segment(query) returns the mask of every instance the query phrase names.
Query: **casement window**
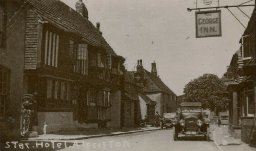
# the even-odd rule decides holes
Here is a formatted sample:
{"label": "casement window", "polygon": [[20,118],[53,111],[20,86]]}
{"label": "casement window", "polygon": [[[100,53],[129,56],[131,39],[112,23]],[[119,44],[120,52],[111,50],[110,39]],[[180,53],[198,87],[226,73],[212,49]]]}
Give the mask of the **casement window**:
{"label": "casement window", "polygon": [[92,51],[89,55],[89,65],[92,67],[97,67],[97,54],[93,52]]}
{"label": "casement window", "polygon": [[75,49],[75,45],[73,40],[69,40],[69,55],[72,59],[76,59],[77,57],[75,56],[77,56],[75,52],[76,52]]}
{"label": "casement window", "polygon": [[96,106],[97,98],[97,93],[96,89],[91,89],[87,91],[87,105],[90,106]]}
{"label": "casement window", "polygon": [[106,115],[107,113],[105,108],[97,108],[97,119],[100,120],[105,120],[106,119]]}
{"label": "casement window", "polygon": [[110,98],[110,92],[107,92],[107,99],[106,103],[107,101],[107,106],[110,106],[111,105]]}
{"label": "casement window", "polygon": [[103,59],[105,58],[103,58],[101,53],[97,53],[97,66],[100,67],[104,67],[104,60]]}
{"label": "casement window", "polygon": [[44,62],[45,64],[50,66],[57,67],[58,65],[58,60],[59,44],[59,36],[58,34],[47,30],[45,33],[44,40]]}
{"label": "casement window", "polygon": [[47,99],[54,100],[60,100],[64,102],[69,101],[70,101],[71,97],[71,83],[66,81],[50,79],[47,79],[47,88],[46,86],[47,90],[47,96],[46,94]]}
{"label": "casement window", "polygon": [[10,74],[9,70],[5,68],[0,65],[0,118],[5,117],[6,110],[7,104],[9,97],[9,87],[10,83],[9,78],[10,80]]}
{"label": "casement window", "polygon": [[108,69],[111,69],[112,67],[112,57],[113,56],[109,55],[107,57],[107,63]]}
{"label": "casement window", "polygon": [[249,117],[253,117],[255,112],[254,96],[252,93],[251,94],[247,94],[246,97],[246,98],[245,102],[246,100],[245,105],[245,115]]}
{"label": "casement window", "polygon": [[254,47],[253,36],[251,35],[246,35],[242,37],[242,56],[243,60],[251,59]]}
{"label": "casement window", "polygon": [[88,59],[88,51],[87,44],[78,44],[77,46],[77,50],[75,52],[75,56],[74,54],[75,60],[75,66],[74,68],[75,72],[80,73],[84,75],[87,75],[88,73],[88,63],[87,65]]}

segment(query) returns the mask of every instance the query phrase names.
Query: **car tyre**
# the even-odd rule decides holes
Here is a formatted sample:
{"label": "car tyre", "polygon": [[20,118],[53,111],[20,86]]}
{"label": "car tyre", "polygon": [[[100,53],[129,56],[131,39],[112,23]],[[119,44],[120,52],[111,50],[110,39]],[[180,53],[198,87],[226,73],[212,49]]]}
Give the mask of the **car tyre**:
{"label": "car tyre", "polygon": [[174,132],[173,138],[175,142],[176,141],[179,140],[178,133]]}
{"label": "car tyre", "polygon": [[209,135],[207,133],[205,136],[205,141],[210,141]]}

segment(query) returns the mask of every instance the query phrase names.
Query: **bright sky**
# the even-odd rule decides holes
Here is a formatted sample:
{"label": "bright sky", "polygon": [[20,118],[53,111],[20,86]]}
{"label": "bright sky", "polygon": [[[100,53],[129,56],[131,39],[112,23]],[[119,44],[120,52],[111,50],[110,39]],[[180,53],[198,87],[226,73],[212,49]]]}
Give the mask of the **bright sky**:
{"label": "bright sky", "polygon": [[[83,0],[86,5],[89,12],[89,19],[94,25],[97,21],[101,23],[101,29],[105,38],[117,54],[121,55],[126,58],[126,66],[128,70],[134,70],[138,59],[142,59],[144,67],[150,71],[152,62],[156,61],[159,76],[166,84],[171,89],[178,95],[182,95],[185,84],[193,79],[198,77],[205,73],[210,73],[217,74],[220,78],[224,73],[229,64],[232,56],[239,47],[239,41],[244,29],[235,18],[231,15],[227,9],[222,9],[222,37],[208,38],[195,38],[195,12],[188,12],[187,8],[196,7],[195,0]],[[240,4],[249,0],[220,0],[220,5],[228,5]],[[235,8],[230,8],[246,26],[249,19]],[[62,0],[74,9],[76,0]],[[249,15],[251,15],[252,7],[241,8]],[[211,1],[209,0],[198,0],[199,6],[203,5],[202,1]]]}

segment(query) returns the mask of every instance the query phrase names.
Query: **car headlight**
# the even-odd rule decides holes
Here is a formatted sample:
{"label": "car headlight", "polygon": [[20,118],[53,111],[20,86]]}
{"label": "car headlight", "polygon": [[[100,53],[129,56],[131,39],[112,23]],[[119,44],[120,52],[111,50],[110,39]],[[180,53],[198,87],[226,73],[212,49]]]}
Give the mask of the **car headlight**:
{"label": "car headlight", "polygon": [[197,123],[198,126],[202,126],[203,122],[200,120],[198,120]]}
{"label": "car headlight", "polygon": [[185,121],[184,120],[180,120],[179,123],[181,126],[185,126]]}

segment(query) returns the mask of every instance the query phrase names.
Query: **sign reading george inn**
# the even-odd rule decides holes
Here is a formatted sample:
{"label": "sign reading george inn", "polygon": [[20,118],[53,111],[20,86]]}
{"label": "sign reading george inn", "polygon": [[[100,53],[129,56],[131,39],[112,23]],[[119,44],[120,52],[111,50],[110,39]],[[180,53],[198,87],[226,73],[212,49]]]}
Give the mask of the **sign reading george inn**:
{"label": "sign reading george inn", "polygon": [[221,11],[219,10],[215,10],[213,11],[202,11],[196,12],[196,38],[209,37],[214,37],[221,36]]}

